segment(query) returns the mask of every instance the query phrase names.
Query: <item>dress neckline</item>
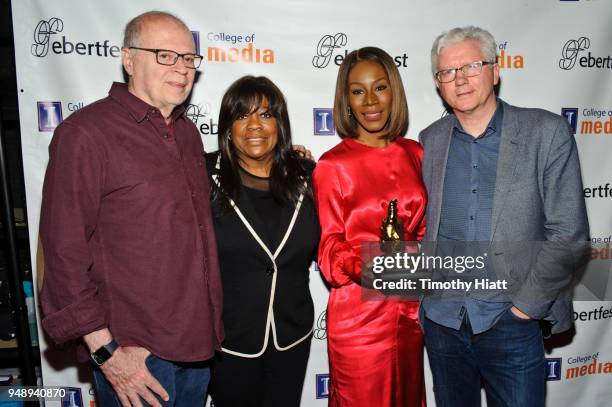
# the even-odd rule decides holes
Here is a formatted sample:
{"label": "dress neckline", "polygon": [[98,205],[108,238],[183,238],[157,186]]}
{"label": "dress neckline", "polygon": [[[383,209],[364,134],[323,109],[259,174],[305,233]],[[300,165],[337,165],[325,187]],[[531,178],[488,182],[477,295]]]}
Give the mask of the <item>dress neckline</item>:
{"label": "dress neckline", "polygon": [[348,137],[344,139],[344,142],[353,147],[362,148],[360,149],[369,150],[377,150],[384,151],[389,149],[398,144],[397,142],[400,137],[397,137],[386,146],[382,147],[376,147],[365,144],[360,142],[353,138],[348,138]]}

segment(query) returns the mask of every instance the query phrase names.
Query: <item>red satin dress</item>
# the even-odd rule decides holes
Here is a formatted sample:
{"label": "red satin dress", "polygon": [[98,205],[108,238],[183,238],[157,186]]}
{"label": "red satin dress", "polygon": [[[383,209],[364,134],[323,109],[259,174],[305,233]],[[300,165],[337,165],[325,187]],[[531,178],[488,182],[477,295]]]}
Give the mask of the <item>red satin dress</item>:
{"label": "red satin dress", "polygon": [[400,138],[383,148],[371,147],[347,138],[322,156],[314,170],[314,185],[322,232],[318,255],[320,269],[332,287],[328,303],[327,323],[331,386],[329,396],[329,406],[363,407],[425,407],[425,393],[423,371],[423,346],[422,335],[418,322],[418,302],[391,300],[363,300],[360,285],[361,262],[359,254],[361,242],[376,242],[380,240],[380,226],[387,213],[387,205],[391,199],[398,198],[398,217],[404,224],[406,240],[422,240],[425,229],[425,214],[427,195],[421,174],[422,148],[416,141]]}

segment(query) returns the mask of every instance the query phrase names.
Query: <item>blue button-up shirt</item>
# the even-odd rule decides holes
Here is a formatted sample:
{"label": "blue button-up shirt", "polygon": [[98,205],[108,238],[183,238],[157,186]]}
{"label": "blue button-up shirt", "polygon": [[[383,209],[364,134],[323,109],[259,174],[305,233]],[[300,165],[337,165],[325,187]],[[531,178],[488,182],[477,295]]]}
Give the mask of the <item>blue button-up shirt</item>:
{"label": "blue button-up shirt", "polygon": [[[498,103],[497,109],[484,133],[476,138],[465,132],[457,119],[453,130],[446,167],[438,237],[437,241],[486,242],[491,239],[491,222],[499,148],[501,139],[503,112],[502,104]],[[501,297],[508,301],[498,302],[488,302],[471,298],[468,291],[464,299],[438,300],[425,297],[423,307],[426,317],[439,324],[450,328],[459,329],[466,312],[475,335],[488,330],[511,305],[507,297]]]}

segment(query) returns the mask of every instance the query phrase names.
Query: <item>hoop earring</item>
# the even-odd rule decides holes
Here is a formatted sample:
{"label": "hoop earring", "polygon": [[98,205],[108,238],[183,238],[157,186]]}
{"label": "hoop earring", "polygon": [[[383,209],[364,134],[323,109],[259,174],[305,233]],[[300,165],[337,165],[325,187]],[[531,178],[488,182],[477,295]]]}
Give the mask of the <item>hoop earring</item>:
{"label": "hoop earring", "polygon": [[348,111],[348,116],[349,118],[353,117],[352,111],[351,110],[349,106]]}
{"label": "hoop earring", "polygon": [[232,131],[229,131],[227,137],[228,141],[232,141],[231,132]]}

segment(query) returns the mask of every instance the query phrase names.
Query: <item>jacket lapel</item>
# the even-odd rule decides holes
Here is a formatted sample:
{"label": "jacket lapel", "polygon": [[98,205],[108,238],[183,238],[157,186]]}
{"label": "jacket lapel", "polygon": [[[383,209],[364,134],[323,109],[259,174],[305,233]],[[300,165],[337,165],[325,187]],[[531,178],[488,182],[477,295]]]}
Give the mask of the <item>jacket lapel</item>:
{"label": "jacket lapel", "polygon": [[237,206],[243,214],[246,219],[251,225],[271,252],[273,253],[276,248],[274,236],[271,236],[269,231],[264,222],[259,215],[248,196],[245,193],[243,187],[241,187],[239,199],[236,203]]}
{"label": "jacket lapel", "polygon": [[261,218],[250,199],[244,195],[242,190],[239,200],[236,204],[245,217],[263,241],[271,253],[275,252],[282,239],[285,235],[289,227],[296,208],[289,204],[285,204],[280,211],[280,220],[278,229],[274,231],[269,230],[265,223],[265,219]]}
{"label": "jacket lapel", "polygon": [[437,136],[433,140],[434,144],[432,150],[432,158],[429,163],[431,171],[430,211],[427,215],[430,220],[429,227],[432,228],[430,236],[430,240],[437,240],[440,221],[441,209],[443,194],[444,181],[448,156],[453,129],[455,121],[449,120],[450,127],[444,132]]}
{"label": "jacket lapel", "polygon": [[295,207],[289,204],[285,204],[282,209],[280,216],[281,217],[278,230],[276,232],[275,236],[273,236],[273,244],[275,250],[280,243],[281,240],[284,236],[289,226],[295,210]]}
{"label": "jacket lapel", "polygon": [[508,194],[514,178],[517,165],[520,160],[519,154],[521,145],[524,143],[524,135],[520,134],[519,124],[515,109],[502,101],[504,112],[502,127],[502,133],[497,166],[496,181],[496,185],[494,195],[491,225],[491,240],[493,240],[498,222],[505,205],[509,199]]}

